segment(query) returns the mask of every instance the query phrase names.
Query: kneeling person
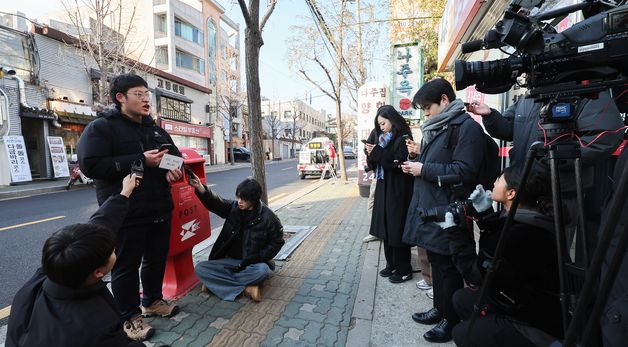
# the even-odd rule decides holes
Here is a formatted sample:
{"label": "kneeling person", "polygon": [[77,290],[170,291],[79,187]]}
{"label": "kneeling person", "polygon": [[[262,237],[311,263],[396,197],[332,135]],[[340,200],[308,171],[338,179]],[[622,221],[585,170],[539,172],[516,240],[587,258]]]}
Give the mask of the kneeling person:
{"label": "kneeling person", "polygon": [[208,261],[203,261],[196,265],[195,272],[207,289],[223,300],[232,301],[241,293],[245,294],[258,303],[261,299],[260,289],[258,285],[271,274],[274,269],[273,257],[278,253],[284,243],[283,236],[283,228],[279,219],[271,210],[260,201],[262,190],[260,185],[255,179],[247,179],[240,183],[236,190],[236,201],[224,199],[217,195],[200,182],[197,176],[189,179],[189,184],[195,188],[196,195],[208,210],[225,219],[225,223],[217,240],[212,249]]}
{"label": "kneeling person", "polygon": [[[113,268],[116,258],[114,250],[116,243],[116,233],[125,217],[129,206],[129,196],[138,183],[135,175],[124,178],[121,192],[108,198],[86,224],[75,224],[69,225],[56,232],[46,240],[42,253],[42,266],[35,274],[16,294],[12,305],[13,309],[9,318],[6,343],[7,347],[20,346],[145,346],[141,342],[131,340],[124,331],[117,305],[102,279]],[[148,338],[153,333],[152,328],[139,327]]]}

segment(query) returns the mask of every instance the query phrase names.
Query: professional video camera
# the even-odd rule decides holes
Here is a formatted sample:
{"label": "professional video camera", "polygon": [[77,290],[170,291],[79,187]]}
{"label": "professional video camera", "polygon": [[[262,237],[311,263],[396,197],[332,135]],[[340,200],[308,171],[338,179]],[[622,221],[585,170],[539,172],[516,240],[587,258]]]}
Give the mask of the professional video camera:
{"label": "professional video camera", "polygon": [[[486,33],[484,39],[469,42],[462,45],[462,53],[469,53],[481,49],[500,48],[506,46],[514,47],[515,51],[509,58],[484,62],[480,61],[468,62],[460,60],[455,61],[456,88],[460,90],[474,84],[479,92],[496,94],[508,91],[517,81],[517,77],[526,72],[525,86],[529,89],[529,96],[539,102],[543,102],[551,105],[546,122],[563,122],[575,117],[575,109],[563,101],[573,101],[575,97],[588,96],[615,86],[625,91],[628,81],[628,5],[624,1],[614,1],[617,7],[610,9],[606,6],[610,2],[589,1],[532,16],[528,12],[535,7],[540,7],[545,0],[513,0],[503,17],[492,30]],[[570,13],[580,10],[587,14],[595,9],[608,9],[592,16],[558,34],[551,24],[544,21],[565,16]],[[617,105],[623,113],[627,111],[625,105]],[[553,101],[558,97],[562,99],[560,104]]]}
{"label": "professional video camera", "polygon": [[437,178],[439,187],[447,187],[456,200],[448,205],[428,208],[419,208],[417,212],[420,218],[424,221],[445,222],[445,213],[450,212],[454,215],[454,222],[459,225],[464,225],[460,222],[466,221],[467,211],[473,208],[471,201],[467,199],[468,195],[463,186],[461,179],[459,175],[444,175]]}

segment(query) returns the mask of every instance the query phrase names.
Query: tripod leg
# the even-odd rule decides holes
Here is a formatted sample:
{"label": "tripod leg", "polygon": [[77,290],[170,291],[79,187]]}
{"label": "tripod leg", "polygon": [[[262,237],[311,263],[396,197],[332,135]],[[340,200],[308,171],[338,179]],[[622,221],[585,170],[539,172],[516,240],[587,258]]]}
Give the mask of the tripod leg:
{"label": "tripod leg", "polygon": [[576,238],[576,246],[581,248],[582,254],[582,259],[578,259],[579,255],[577,252],[574,261],[579,265],[583,267],[585,272],[589,262],[587,235],[584,234],[587,233],[585,221],[584,203],[582,188],[581,171],[580,158],[576,158],[574,162],[574,168],[576,187],[578,214],[578,220],[576,232],[578,236]]}
{"label": "tripod leg", "polygon": [[[585,282],[568,331],[565,338],[564,347],[574,346],[583,322],[588,319],[590,324],[597,324],[601,310],[601,306],[598,311],[588,312],[589,305],[595,294],[595,288],[601,272],[601,268],[608,248],[612,239],[615,227],[623,209],[621,208],[625,203],[628,186],[628,159],[624,166],[620,180],[611,202],[607,208],[609,213],[601,233],[599,241],[594,253],[588,270],[586,273]],[[597,297],[604,301],[607,295],[600,292]],[[612,277],[610,270],[606,278],[614,280],[616,273]],[[616,258],[622,249],[618,248],[615,256]],[[624,239],[627,231],[624,230]],[[616,271],[619,269],[610,269]],[[587,329],[585,333],[591,329]],[[583,338],[587,338],[586,334]]]}

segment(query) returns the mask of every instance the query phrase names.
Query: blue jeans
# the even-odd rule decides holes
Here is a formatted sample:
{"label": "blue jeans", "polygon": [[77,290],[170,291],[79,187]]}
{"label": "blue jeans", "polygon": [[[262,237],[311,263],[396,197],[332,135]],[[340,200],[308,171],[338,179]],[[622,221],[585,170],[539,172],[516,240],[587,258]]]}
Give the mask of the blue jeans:
{"label": "blue jeans", "polygon": [[262,262],[249,265],[240,272],[232,272],[231,270],[225,269],[225,265],[232,266],[237,266],[242,261],[238,259],[225,258],[201,262],[196,265],[195,270],[196,274],[206,287],[211,292],[223,300],[232,301],[249,285],[258,284],[270,276],[272,272],[267,264]]}

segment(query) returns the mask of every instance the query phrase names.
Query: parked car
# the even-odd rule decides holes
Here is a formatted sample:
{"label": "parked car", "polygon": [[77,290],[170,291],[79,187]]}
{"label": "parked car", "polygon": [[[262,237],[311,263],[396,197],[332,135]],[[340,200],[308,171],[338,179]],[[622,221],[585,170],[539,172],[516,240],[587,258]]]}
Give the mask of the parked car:
{"label": "parked car", "polygon": [[355,159],[357,156],[355,150],[354,151],[353,147],[347,146],[345,146],[343,150],[344,158],[347,159]]}
{"label": "parked car", "polygon": [[[250,161],[251,153],[248,149],[244,147],[239,147],[241,148],[233,148],[234,160],[237,161]],[[228,154],[227,161],[230,161],[231,155],[231,149],[228,149]]]}

